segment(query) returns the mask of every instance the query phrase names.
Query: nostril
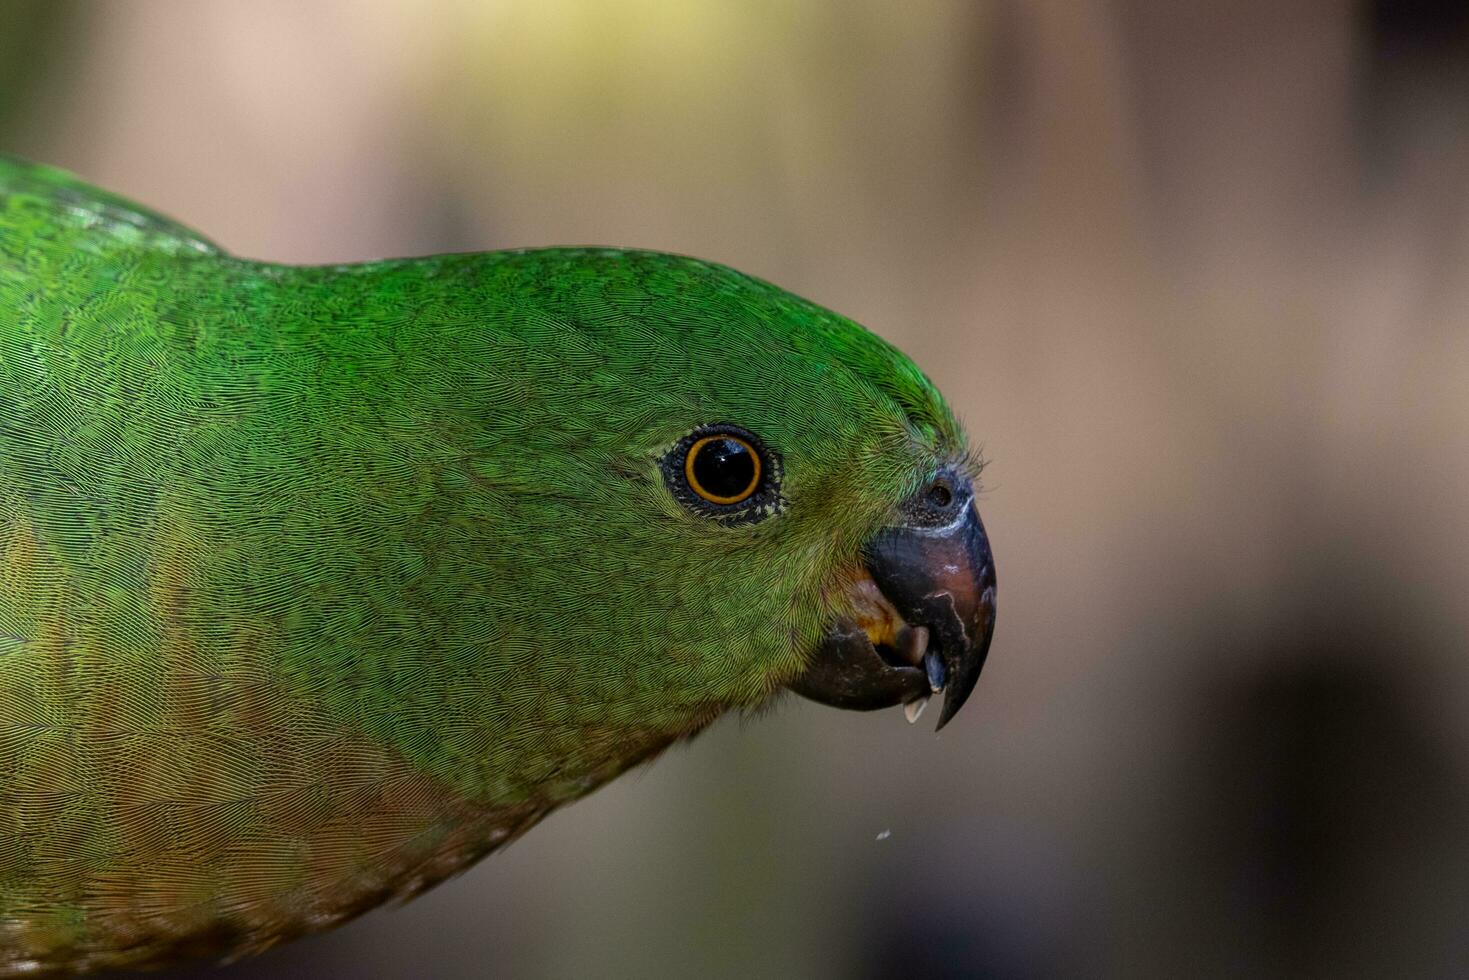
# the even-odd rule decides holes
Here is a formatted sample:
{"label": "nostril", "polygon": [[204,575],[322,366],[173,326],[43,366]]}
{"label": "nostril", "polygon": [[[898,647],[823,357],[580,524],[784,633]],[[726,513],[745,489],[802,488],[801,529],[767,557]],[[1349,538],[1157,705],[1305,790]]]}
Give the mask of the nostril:
{"label": "nostril", "polygon": [[953,492],[945,482],[935,482],[928,490],[927,497],[930,504],[936,508],[942,509],[947,508],[953,501]]}

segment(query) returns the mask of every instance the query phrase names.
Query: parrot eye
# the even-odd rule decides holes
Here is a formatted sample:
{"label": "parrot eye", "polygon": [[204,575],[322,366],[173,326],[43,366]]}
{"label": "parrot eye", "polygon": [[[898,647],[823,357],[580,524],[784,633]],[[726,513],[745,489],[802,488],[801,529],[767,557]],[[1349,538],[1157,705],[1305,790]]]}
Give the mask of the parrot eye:
{"label": "parrot eye", "polygon": [[670,488],[682,504],[699,513],[715,517],[727,524],[743,523],[769,515],[780,501],[776,490],[779,462],[752,433],[731,425],[721,424],[703,427],[683,438],[663,460],[663,469]]}
{"label": "parrot eye", "polygon": [[758,485],[762,467],[757,453],[747,441],[731,434],[719,434],[701,437],[689,448],[684,465],[684,475],[691,489],[701,497],[711,503],[723,505],[737,504],[750,497]]}

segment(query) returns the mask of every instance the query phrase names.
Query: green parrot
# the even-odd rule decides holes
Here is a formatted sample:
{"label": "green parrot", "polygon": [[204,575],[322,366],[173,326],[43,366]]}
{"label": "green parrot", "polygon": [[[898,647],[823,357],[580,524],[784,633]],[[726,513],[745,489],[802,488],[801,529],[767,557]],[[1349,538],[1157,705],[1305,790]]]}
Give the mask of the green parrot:
{"label": "green parrot", "polygon": [[421,892],[518,836],[542,818],[735,709],[758,709],[786,688],[845,709],[904,705],[912,721],[932,693],[944,692],[942,726],[971,694],[990,644],[995,612],[994,564],[974,498],[979,462],[939,393],[902,353],[856,324],[760,280],[691,257],[607,248],[519,250],[301,268],[235,258],[194,232],[58,170],[0,157],[0,976],[154,966],[197,955],[242,956]]}

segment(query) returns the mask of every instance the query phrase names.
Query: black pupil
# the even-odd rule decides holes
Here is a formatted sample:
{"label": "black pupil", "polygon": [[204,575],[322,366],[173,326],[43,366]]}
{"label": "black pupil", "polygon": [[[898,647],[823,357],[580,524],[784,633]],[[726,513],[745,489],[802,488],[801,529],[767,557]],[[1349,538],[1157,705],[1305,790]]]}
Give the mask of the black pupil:
{"label": "black pupil", "polygon": [[692,471],[700,487],[710,496],[730,498],[742,496],[750,486],[756,474],[756,463],[753,454],[747,446],[731,438],[715,438],[701,447],[693,460]]}

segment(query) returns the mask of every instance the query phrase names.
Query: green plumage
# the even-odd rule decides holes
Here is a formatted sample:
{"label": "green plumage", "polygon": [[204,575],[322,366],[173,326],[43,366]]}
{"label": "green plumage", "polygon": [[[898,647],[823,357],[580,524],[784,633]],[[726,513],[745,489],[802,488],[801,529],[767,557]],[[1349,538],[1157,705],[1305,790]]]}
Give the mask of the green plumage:
{"label": "green plumage", "polygon": [[[965,451],[958,428],[935,390],[901,353],[851,322],[767,284],[705,261],[645,252],[579,248],[472,254],[332,267],[287,267],[232,258],[189,231],[54,171],[0,159],[0,972],[152,963],[195,949],[252,950],[426,887],[728,709],[759,706],[796,673],[843,600],[835,585],[903,497]],[[780,512],[758,522],[729,526],[683,507],[668,488],[659,461],[688,432],[718,422],[754,431],[781,459]]]}

